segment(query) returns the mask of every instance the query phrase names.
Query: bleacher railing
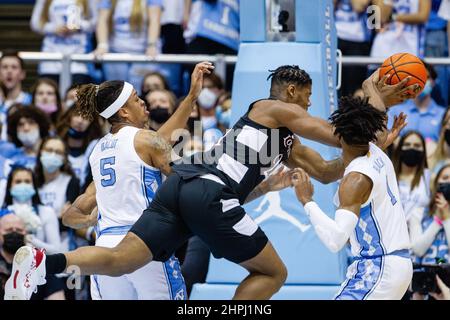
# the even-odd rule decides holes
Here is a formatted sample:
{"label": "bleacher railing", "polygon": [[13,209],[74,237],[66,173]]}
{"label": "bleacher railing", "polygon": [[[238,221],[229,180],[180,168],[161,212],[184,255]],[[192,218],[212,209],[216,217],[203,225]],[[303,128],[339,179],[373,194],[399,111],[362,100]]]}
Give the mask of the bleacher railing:
{"label": "bleacher railing", "polygon": [[[59,53],[29,52],[20,52],[20,56],[27,62],[59,61],[62,62],[62,71],[60,75],[60,92],[63,93],[71,86],[71,79],[70,66],[71,62],[83,62],[87,63],[98,62],[105,62],[112,63],[125,62],[129,63],[134,62],[174,63],[185,64],[195,64],[202,61],[209,61],[215,64],[215,71],[222,79],[226,80],[226,65],[237,63],[237,56],[220,55],[200,55],[162,54],[152,58],[145,55],[139,55],[116,53],[109,53],[105,54],[100,58],[96,58],[93,53],[87,54],[78,54],[66,55]],[[361,65],[380,64],[385,60],[382,58],[375,58],[364,56],[342,56],[338,55],[338,59],[337,63],[344,65]],[[450,58],[424,58],[425,61],[433,65],[443,65],[450,66]]]}

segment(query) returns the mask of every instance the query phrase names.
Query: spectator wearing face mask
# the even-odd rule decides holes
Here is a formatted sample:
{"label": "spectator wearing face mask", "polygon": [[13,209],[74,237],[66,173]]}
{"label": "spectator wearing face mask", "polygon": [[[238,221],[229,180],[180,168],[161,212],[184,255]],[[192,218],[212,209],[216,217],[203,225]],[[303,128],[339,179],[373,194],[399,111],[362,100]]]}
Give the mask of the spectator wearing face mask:
{"label": "spectator wearing face mask", "polygon": [[[8,213],[13,213],[19,217],[24,221],[27,232],[25,242],[32,245],[37,248],[45,249],[49,253],[57,253],[61,252],[61,245],[58,222],[55,212],[51,207],[45,206],[41,203],[38,192],[35,177],[32,170],[22,167],[16,167],[11,172],[8,178],[6,191],[5,202],[3,209]],[[37,293],[32,299],[41,299],[64,300],[64,295],[63,288],[64,284],[61,279],[55,277],[47,278],[47,284],[41,289]]]}
{"label": "spectator wearing face mask", "polygon": [[17,216],[13,214],[5,214],[6,210],[0,213],[0,300],[3,300],[4,294],[4,286],[12,271],[12,266],[14,255],[19,248],[25,245],[25,241],[26,231],[24,222]]}
{"label": "spectator wearing face mask", "polygon": [[63,212],[67,209],[80,193],[80,188],[79,181],[74,174],[69,163],[65,144],[61,138],[57,137],[47,137],[42,143],[38,155],[35,171],[40,198],[43,204],[53,208],[59,220]]}
{"label": "spectator wearing face mask", "polygon": [[53,126],[55,126],[61,114],[62,108],[61,98],[59,94],[58,87],[57,83],[54,80],[46,78],[42,78],[37,80],[32,89],[32,104],[41,110],[48,115],[51,121]]}
{"label": "spectator wearing face mask", "polygon": [[434,80],[430,76],[430,71],[433,67],[425,62],[428,72],[428,79],[422,92],[414,99],[408,100],[402,104],[390,108],[388,112],[389,120],[388,126],[392,124],[393,118],[402,112],[407,115],[408,123],[403,132],[406,132],[412,130],[417,131],[427,140],[438,141],[442,118],[445,112],[445,109],[437,104],[431,96],[431,93],[435,84]]}
{"label": "spectator wearing face mask", "polygon": [[90,182],[90,170],[88,164],[89,163],[88,158],[99,138],[103,136],[101,125],[98,117],[92,121],[82,118],[77,112],[76,108],[71,108],[62,116],[57,128],[58,136],[62,138],[68,148],[69,160],[70,164],[75,175],[80,181],[80,186],[82,187]]}
{"label": "spectator wearing face mask", "polygon": [[0,58],[0,82],[4,91],[3,96],[0,100],[0,122],[2,126],[1,137],[2,140],[7,140],[7,111],[12,105],[18,103],[18,104],[27,105],[31,103],[31,95],[22,90],[22,81],[26,78],[26,73],[24,69],[24,61],[19,56],[17,51],[5,50]]}
{"label": "spectator wearing face mask", "polygon": [[231,108],[231,104],[232,102],[230,93],[226,92],[220,96],[218,100],[218,104],[216,108],[216,117],[218,124],[219,129],[221,130],[224,135],[226,131],[226,129],[230,128]]}
{"label": "spectator wearing face mask", "polygon": [[423,212],[429,204],[430,200],[430,173],[428,169],[426,153],[426,146],[424,138],[418,132],[412,131],[408,131],[400,140],[398,145],[394,151],[393,156],[393,162],[398,181],[401,201],[406,217],[408,222],[415,209],[421,208]]}
{"label": "spectator wearing face mask", "polygon": [[205,131],[212,128],[217,129],[218,126],[215,111],[215,106],[216,108],[218,98],[223,91],[223,83],[219,76],[213,73],[204,77],[203,88],[198,98],[197,103],[199,107],[199,111],[202,123],[202,127],[203,131]]}
{"label": "spectator wearing face mask", "polygon": [[426,147],[434,151],[433,152],[430,157],[430,167],[434,175],[446,164],[450,163],[450,108],[448,108],[445,113],[442,119],[441,125],[441,129],[438,142],[436,143],[431,143]]}
{"label": "spectator wearing face mask", "polygon": [[173,93],[169,91],[165,90],[156,90],[151,92],[146,96],[146,100],[149,107],[150,116],[150,128],[156,131],[166,122],[173,113],[175,108],[176,99]]}
{"label": "spectator wearing face mask", "polygon": [[21,150],[10,159],[28,168],[33,169],[35,165],[37,153],[40,145],[43,138],[49,137],[50,122],[46,114],[36,107],[25,107],[21,106],[13,113],[8,118],[8,134],[12,143]]}

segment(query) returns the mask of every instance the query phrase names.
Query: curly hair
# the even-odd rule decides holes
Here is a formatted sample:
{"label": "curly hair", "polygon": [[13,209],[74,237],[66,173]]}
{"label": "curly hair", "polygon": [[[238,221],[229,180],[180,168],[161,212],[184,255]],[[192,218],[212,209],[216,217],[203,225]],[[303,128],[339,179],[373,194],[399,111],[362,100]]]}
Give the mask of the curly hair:
{"label": "curly hair", "polygon": [[333,112],[329,119],[335,128],[334,134],[344,140],[349,145],[368,145],[368,143],[375,140],[378,132],[386,128],[385,120],[387,119],[386,113],[376,109],[368,102],[368,98],[356,98],[348,96],[340,98],[339,102],[339,106],[337,110]]}
{"label": "curly hair", "polygon": [[18,138],[17,132],[17,128],[20,120],[23,118],[31,119],[37,123],[39,127],[40,134],[41,140],[49,136],[50,122],[49,118],[44,112],[37,108],[33,106],[25,106],[21,105],[17,106],[17,110],[12,113],[8,116],[7,123],[7,132],[11,140],[17,147],[22,147],[22,142]]}
{"label": "curly hair", "polygon": [[[77,101],[75,107],[78,113],[84,118],[92,121],[118,98],[124,86],[124,81],[112,80],[114,81],[106,81],[99,85],[89,84],[79,86],[77,92]],[[120,121],[119,117],[117,113],[108,119],[111,124]]]}

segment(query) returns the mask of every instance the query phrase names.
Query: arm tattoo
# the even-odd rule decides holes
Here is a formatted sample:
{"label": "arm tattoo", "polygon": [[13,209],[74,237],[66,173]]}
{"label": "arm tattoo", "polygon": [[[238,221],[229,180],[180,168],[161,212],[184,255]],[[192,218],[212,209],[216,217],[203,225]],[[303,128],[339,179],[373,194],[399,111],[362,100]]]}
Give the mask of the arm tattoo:
{"label": "arm tattoo", "polygon": [[171,171],[170,162],[171,164],[171,156],[172,148],[170,144],[160,135],[156,132],[152,132],[152,139],[149,140],[152,149],[156,151],[161,154],[162,160],[159,166],[159,169],[166,175],[167,175],[172,172]]}
{"label": "arm tattoo", "polygon": [[152,136],[152,140],[151,138],[150,141],[151,147],[163,153],[168,153],[170,156],[170,153],[172,149],[169,143],[162,137],[156,132],[151,132]]}

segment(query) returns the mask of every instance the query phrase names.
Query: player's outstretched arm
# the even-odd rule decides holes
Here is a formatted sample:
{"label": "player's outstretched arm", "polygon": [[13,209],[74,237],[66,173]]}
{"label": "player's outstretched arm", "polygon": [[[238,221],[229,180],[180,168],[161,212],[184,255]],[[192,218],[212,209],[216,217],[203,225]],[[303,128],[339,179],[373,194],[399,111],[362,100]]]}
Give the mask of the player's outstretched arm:
{"label": "player's outstretched arm", "polygon": [[97,215],[96,190],[94,182],[91,183],[83,194],[77,197],[73,204],[62,214],[62,222],[64,226],[70,227],[74,229],[80,229],[85,228],[96,225],[97,221]]}
{"label": "player's outstretched arm", "polygon": [[352,172],[344,178],[339,188],[339,194],[340,208],[336,211],[334,220],[327,216],[313,200],[313,196],[314,190],[308,175],[303,170],[292,178],[297,197],[304,206],[306,214],[308,215],[313,226],[320,240],[331,252],[339,252],[347,242],[351,234],[354,230],[358,221],[361,205],[366,202],[372,189],[372,181],[366,176],[360,173]]}
{"label": "player's outstretched arm", "polygon": [[278,191],[282,190],[288,187],[292,186],[292,175],[300,171],[297,168],[293,169],[289,169],[282,165],[274,172],[270,175],[263,181],[257,186],[255,188],[248,196],[245,201],[245,203],[251,202],[256,199],[269,192]]}
{"label": "player's outstretched arm", "polygon": [[341,147],[340,141],[334,134],[334,128],[330,123],[323,119],[309,115],[307,111],[301,108],[297,105],[281,102],[276,102],[280,105],[275,108],[273,107],[271,116],[277,121],[278,127],[286,127],[293,132],[298,135],[311,140],[317,141],[324,144],[336,147]]}
{"label": "player's outstretched arm", "polygon": [[196,101],[201,91],[203,83],[203,74],[210,74],[214,67],[210,62],[203,62],[196,65],[194,70],[191,76],[191,83],[190,90],[186,98],[182,101],[180,105],[176,111],[157,132],[165,139],[172,144],[176,142],[176,136],[172,133],[177,129],[183,129],[186,125],[190,115],[193,110]]}
{"label": "player's outstretched arm", "polygon": [[293,147],[289,158],[287,162],[288,167],[293,168],[301,168],[312,177],[322,183],[327,184],[336,181],[342,177],[345,169],[342,158],[338,158],[333,160],[328,161],[322,158],[321,154],[306,146],[301,144],[299,140],[295,138]]}

